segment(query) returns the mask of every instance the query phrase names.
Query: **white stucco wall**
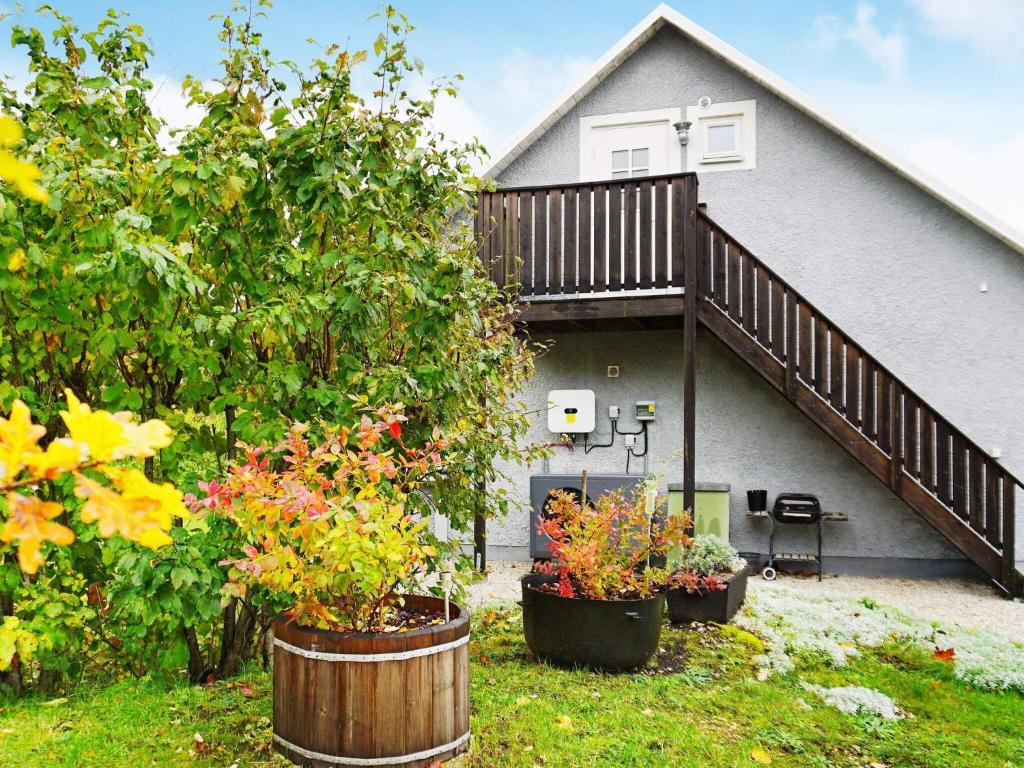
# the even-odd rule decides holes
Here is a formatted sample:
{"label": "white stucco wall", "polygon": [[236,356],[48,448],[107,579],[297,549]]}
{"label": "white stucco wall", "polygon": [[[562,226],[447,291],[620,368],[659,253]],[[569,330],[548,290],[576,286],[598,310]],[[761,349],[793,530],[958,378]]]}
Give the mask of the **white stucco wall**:
{"label": "white stucco wall", "polygon": [[[767,524],[746,518],[746,489],[768,488],[770,499],[784,491],[819,494],[825,509],[849,512],[853,521],[826,528],[826,554],[833,557],[957,559],[959,553],[844,451],[790,405],[710,333],[702,329],[698,335],[697,385],[698,481],[726,482],[732,486],[730,531],[733,544],[743,551],[767,551]],[[550,337],[551,350],[538,361],[536,378],[524,397],[529,410],[538,413],[528,438],[540,442],[550,439],[543,414],[549,389],[591,388],[597,395],[598,432],[590,437],[593,443],[609,442],[608,405],[619,405],[624,416],[618,425],[621,430],[637,429],[632,413],[636,400],[655,400],[658,418],[650,427],[649,471],[660,477],[661,487],[682,480],[681,436],[683,427],[682,392],[682,331],[571,332]],[[581,445],[572,450],[558,447],[549,462],[551,474],[576,474],[580,472],[622,474],[625,470],[625,445],[620,435],[612,448],[594,449],[586,456]],[[497,548],[516,548],[512,555],[526,556],[520,549],[528,542],[528,517],[521,513],[490,527],[488,545]],[[508,468],[516,496],[529,498],[529,475],[543,471],[541,465]],[[806,551],[809,539],[790,527],[782,537],[786,551]],[[620,365],[620,377],[607,378],[608,365]],[[631,471],[642,474],[642,461],[631,459]]]}
{"label": "white stucco wall", "polygon": [[[579,118],[583,116],[694,104],[704,95],[717,102],[757,99],[757,169],[700,175],[700,200],[707,203],[710,215],[982,447],[1002,449],[1002,462],[1019,476],[1024,474],[1024,257],[677,33],[666,28],[658,33],[499,175],[499,185],[542,184],[577,181],[579,177]],[[864,472],[846,472],[846,457],[816,467],[822,494],[886,510],[905,509],[879,485]],[[758,462],[709,457],[717,431],[700,426],[698,453],[702,476],[728,468],[738,488],[750,487]],[[888,542],[906,556],[943,556],[943,551],[914,520],[889,533]],[[784,477],[805,481],[797,466],[806,462],[795,437],[773,459]],[[852,526],[846,546],[862,555],[887,545]],[[778,416],[788,430],[815,430],[795,410],[782,407]],[[546,391],[549,364],[568,370],[557,344],[533,388]],[[1024,551],[1024,516],[1018,526],[1018,551]],[[717,408],[704,391],[698,397],[702,408]],[[580,385],[595,385],[580,374]]]}

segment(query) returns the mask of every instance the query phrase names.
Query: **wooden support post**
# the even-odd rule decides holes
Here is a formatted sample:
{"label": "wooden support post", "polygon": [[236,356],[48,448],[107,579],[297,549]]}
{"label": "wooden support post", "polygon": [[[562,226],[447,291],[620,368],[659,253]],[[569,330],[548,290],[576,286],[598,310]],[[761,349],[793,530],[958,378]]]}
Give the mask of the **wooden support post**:
{"label": "wooden support post", "polygon": [[696,176],[688,176],[685,181],[682,255],[684,262],[684,323],[683,358],[684,462],[684,508],[693,514],[695,510],[695,472],[696,398],[695,366],[696,362],[697,290],[697,181]]}
{"label": "wooden support post", "polygon": [[[478,571],[482,572],[486,571],[487,559],[486,536],[486,519],[483,513],[477,512],[474,518],[474,538],[473,553],[474,563]],[[480,506],[483,507],[484,503],[482,497],[486,489],[485,481],[481,481],[476,485],[481,496]]]}

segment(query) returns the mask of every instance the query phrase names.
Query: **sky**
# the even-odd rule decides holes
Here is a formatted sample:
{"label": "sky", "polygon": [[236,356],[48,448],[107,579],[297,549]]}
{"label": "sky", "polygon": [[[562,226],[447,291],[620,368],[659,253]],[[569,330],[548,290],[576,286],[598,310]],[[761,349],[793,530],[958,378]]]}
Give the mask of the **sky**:
{"label": "sky", "polygon": [[[862,131],[1024,232],[1024,0],[671,0],[672,6],[806,93]],[[407,0],[396,3],[417,27],[410,41],[411,52],[425,63],[427,78],[462,73],[461,96],[441,104],[436,118],[440,128],[457,138],[479,137],[494,155],[521,126],[553,101],[657,4],[654,0],[502,0]],[[151,100],[158,113],[177,126],[197,118],[180,94],[180,81],[188,73],[209,81],[217,76],[220,51],[210,14],[225,10],[229,0],[51,0],[85,29],[111,5],[128,11],[145,28],[155,50],[150,73],[155,85]],[[380,20],[367,20],[379,5],[373,0],[277,0],[265,25],[265,40],[277,58],[309,59],[311,37],[319,44],[340,43],[354,49],[369,47],[380,28]],[[24,56],[4,46],[0,50],[0,69],[17,83],[25,78]],[[0,8],[15,13],[0,24],[1,41],[19,12],[13,0],[0,0]],[[32,10],[21,12],[24,23],[40,23]]]}

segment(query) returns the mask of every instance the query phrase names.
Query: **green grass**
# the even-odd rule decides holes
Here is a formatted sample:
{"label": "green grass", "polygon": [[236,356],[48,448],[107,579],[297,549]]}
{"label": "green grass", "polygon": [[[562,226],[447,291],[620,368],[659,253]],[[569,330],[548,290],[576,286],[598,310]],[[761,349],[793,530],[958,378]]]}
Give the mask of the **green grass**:
{"label": "green grass", "polygon": [[[805,658],[790,677],[758,681],[754,662],[757,640],[742,632],[665,630],[658,671],[618,676],[557,669],[537,663],[527,655],[516,613],[488,611],[476,621],[473,645],[473,748],[457,765],[464,768],[605,767],[758,766],[751,753],[767,753],[773,766],[891,768],[1024,767],[1024,695],[976,691],[953,678],[951,666],[897,645],[864,655],[843,669],[832,669]],[[65,700],[33,699],[0,703],[0,762],[5,766],[101,766],[105,768],[139,768],[143,766],[267,766],[287,764],[269,751],[271,695],[268,675],[254,668],[237,680],[199,688],[143,680],[83,686]],[[800,679],[828,686],[859,684],[885,692],[912,716],[904,721],[886,722],[846,715],[828,707],[799,686]]]}

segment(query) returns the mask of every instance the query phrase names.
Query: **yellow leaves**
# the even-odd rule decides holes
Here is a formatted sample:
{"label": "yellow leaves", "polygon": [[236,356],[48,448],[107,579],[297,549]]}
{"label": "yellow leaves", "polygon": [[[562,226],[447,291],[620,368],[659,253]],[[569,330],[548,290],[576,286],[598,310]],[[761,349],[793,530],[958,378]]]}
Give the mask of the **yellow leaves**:
{"label": "yellow leaves", "polygon": [[44,427],[32,423],[31,414],[27,406],[21,400],[14,400],[8,419],[0,418],[0,485],[15,478],[26,464],[28,457],[40,451],[37,443],[46,431]]}
{"label": "yellow leaves", "polygon": [[60,475],[74,470],[87,459],[82,447],[64,439],[53,441],[44,452],[36,453],[27,458],[27,465],[33,476],[42,479],[54,479]]}
{"label": "yellow leaves", "polygon": [[772,759],[769,753],[762,748],[759,747],[751,750],[750,754],[751,760],[759,764],[765,765],[769,765],[772,763]]}
{"label": "yellow leaves", "polygon": [[140,424],[135,423],[131,415],[125,412],[113,414],[103,411],[92,411],[88,405],[80,402],[70,390],[65,391],[69,409],[60,413],[67,427],[72,440],[87,445],[91,459],[102,462],[130,457],[144,458],[155,455],[156,450],[169,446],[173,440],[173,433],[167,425],[156,419]]}
{"label": "yellow leaves", "polygon": [[78,476],[75,488],[76,495],[86,500],[80,515],[85,523],[96,522],[101,536],[110,537],[116,533],[147,548],[155,549],[172,542],[166,531],[170,529],[174,517],[184,517],[188,514],[182,502],[182,494],[168,483],[158,485],[148,480],[143,473],[135,469],[107,468],[106,473],[121,493],[109,488],[85,476]]}
{"label": "yellow leaves", "polygon": [[13,251],[8,258],[7,267],[10,272],[15,273],[20,271],[26,264],[27,260],[23,249],[19,248]]}
{"label": "yellow leaves", "polygon": [[[0,151],[0,179],[15,185],[23,195],[35,201],[45,203],[48,199],[48,193],[36,183],[41,175],[40,170],[32,164],[20,160],[8,151]],[[22,140],[22,131],[20,125],[10,117],[0,115],[0,148],[7,149],[15,146]]]}
{"label": "yellow leaves", "polygon": [[22,627],[19,618],[12,616],[5,616],[0,623],[0,671],[9,668],[16,653],[22,662],[30,660],[34,654],[38,644],[38,640],[34,634]]}
{"label": "yellow leaves", "polygon": [[569,716],[565,715],[559,715],[556,720],[556,727],[560,730],[572,730],[572,720]]}
{"label": "yellow leaves", "polygon": [[23,133],[20,125],[14,119],[7,116],[0,116],[0,148],[6,149],[16,146],[23,139]]}
{"label": "yellow leaves", "polygon": [[21,569],[27,573],[35,573],[44,561],[40,553],[42,542],[49,541],[62,546],[74,542],[74,533],[64,526],[51,521],[63,512],[62,505],[52,502],[45,502],[38,499],[12,492],[7,495],[8,519],[0,533],[0,541],[7,543],[18,542],[18,556]]}
{"label": "yellow leaves", "polygon": [[[153,549],[172,542],[168,532],[175,517],[188,517],[181,493],[170,484],[154,484],[138,469],[107,466],[104,462],[129,457],[148,457],[172,442],[172,431],[162,422],[154,420],[139,424],[127,413],[94,412],[68,391],[68,410],[61,412],[71,436],[52,441],[43,452],[37,444],[47,430],[33,422],[27,405],[16,399],[7,419],[0,417],[0,492],[7,492],[7,518],[0,530],[0,542],[18,544],[19,565],[26,573],[35,573],[45,561],[40,553],[44,541],[66,546],[74,541],[73,531],[52,521],[64,511],[62,505],[19,494],[15,489],[31,486],[41,479],[53,479],[70,473],[75,478],[75,494],[86,501],[80,514],[84,523],[97,523],[100,534],[106,538],[118,533],[127,539]],[[82,473],[87,469],[106,476],[114,488]]]}

